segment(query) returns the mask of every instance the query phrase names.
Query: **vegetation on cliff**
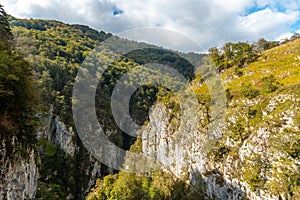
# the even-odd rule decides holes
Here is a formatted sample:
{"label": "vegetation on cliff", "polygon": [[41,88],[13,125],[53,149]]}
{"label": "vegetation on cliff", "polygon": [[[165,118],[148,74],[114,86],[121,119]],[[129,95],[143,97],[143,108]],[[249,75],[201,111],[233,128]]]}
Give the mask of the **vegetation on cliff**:
{"label": "vegetation on cliff", "polygon": [[[36,147],[35,129],[38,122],[35,116],[38,107],[36,107],[37,97],[35,90],[31,65],[23,58],[23,56],[16,51],[12,32],[8,20],[8,16],[0,5],[0,86],[0,102],[1,106],[0,111],[0,128],[1,148],[6,148],[6,158],[11,159],[15,156],[17,156],[21,153],[26,156],[26,148],[28,147],[32,148]],[[2,165],[2,162],[0,167],[7,167]]]}
{"label": "vegetation on cliff", "polygon": [[[79,137],[74,138],[79,144],[74,157],[69,156],[51,142],[43,138],[37,141],[35,128],[40,119],[49,113],[51,105],[54,109],[53,114],[60,117],[69,128],[74,126],[71,109],[72,105],[71,97],[74,82],[78,69],[91,50],[113,35],[97,31],[83,25],[70,25],[55,21],[45,20],[23,20],[8,16],[0,7],[0,117],[1,141],[5,141],[5,149],[9,152],[7,156],[12,158],[17,151],[26,154],[23,147],[40,147],[41,161],[37,199],[65,199],[69,195],[74,198],[81,198],[85,193],[82,188],[88,186],[90,174],[85,172],[90,156],[81,143]],[[300,67],[300,42],[298,34],[282,44],[261,39],[253,44],[241,42],[235,43],[226,43],[222,48],[210,48],[209,53],[223,79],[227,101],[226,123],[222,137],[217,140],[215,145],[209,154],[211,160],[221,166],[229,159],[233,159],[241,169],[231,174],[231,177],[244,181],[253,191],[263,190],[273,195],[297,199],[300,195],[300,168],[299,164],[300,154],[300,103]],[[168,65],[176,69],[191,81],[189,89],[195,92],[206,117],[204,125],[210,121],[210,99],[206,85],[199,73],[194,76],[194,68],[185,60],[180,57],[180,53],[168,51],[149,45],[149,48],[141,51],[134,51],[116,60],[108,59],[113,54],[104,48],[98,55],[110,65],[98,85],[96,97],[96,109],[101,125],[114,132],[108,137],[119,147],[133,151],[141,151],[141,142],[125,134],[117,127],[110,109],[111,95],[120,77],[134,67],[139,67],[146,71],[142,66],[150,61]],[[165,170],[146,174],[113,173],[98,180],[95,187],[88,195],[87,199],[196,199],[203,195],[205,183],[201,180],[199,186],[191,185],[188,181],[188,172],[177,178],[169,171]],[[163,104],[173,114],[171,120],[172,130],[177,128],[180,106],[170,91],[160,86],[148,85],[138,89],[131,98],[130,113],[134,120],[141,125],[147,122],[149,108],[155,103]],[[248,158],[240,158],[241,154],[248,149],[250,152]],[[127,41],[128,45],[137,46],[137,42]],[[264,134],[267,140],[257,140]],[[13,138],[20,144],[16,145],[11,142]],[[108,175],[108,170],[104,169],[103,173]],[[131,85],[134,80],[130,80],[127,84]],[[12,30],[8,21],[12,24]],[[203,55],[197,55],[200,59]]]}
{"label": "vegetation on cliff", "polygon": [[[218,166],[226,167],[227,160],[231,160],[239,168],[232,171],[230,175],[232,179],[236,178],[246,183],[252,192],[263,191],[274,197],[297,199],[300,191],[299,140],[300,135],[299,128],[300,99],[299,86],[300,81],[299,54],[300,41],[296,34],[291,41],[286,41],[282,44],[271,42],[258,41],[265,46],[249,45],[244,43],[230,44],[225,45],[237,53],[230,59],[220,53],[218,60],[222,65],[218,66],[224,82],[227,104],[225,120],[226,124],[222,131],[222,137],[220,137],[208,155],[213,163]],[[154,172],[150,174],[127,174],[123,172],[116,175],[105,177],[97,182],[96,186],[89,195],[88,199],[131,199],[156,199],[151,191],[152,184],[156,182],[155,174],[160,172]],[[209,106],[210,98],[206,95],[208,90],[200,74],[191,82],[191,88],[197,95],[201,103]],[[169,130],[176,129],[177,107],[176,101],[170,95],[163,98],[159,98],[159,102],[167,107],[171,112],[175,113],[171,119],[176,121],[169,124]],[[168,195],[160,198],[178,199],[171,194],[181,191],[181,198],[189,197],[189,193],[193,188],[189,184],[179,188],[169,185]],[[244,60],[239,57],[248,54],[254,56],[249,60]],[[211,53],[222,52],[230,54],[230,52],[214,48]],[[170,178],[160,180],[161,185],[169,183]],[[188,179],[184,175],[176,181],[183,182]],[[197,188],[197,195],[203,195],[204,190]],[[144,180],[150,180],[150,186],[145,188]],[[200,188],[206,187],[206,183],[201,181]],[[123,187],[127,188],[127,193],[121,192]],[[165,176],[171,176],[168,172],[164,172]],[[243,50],[237,51],[233,48],[240,48]],[[135,192],[138,188],[143,192]],[[216,56],[211,58],[215,60]],[[205,116],[210,118],[209,114]]]}

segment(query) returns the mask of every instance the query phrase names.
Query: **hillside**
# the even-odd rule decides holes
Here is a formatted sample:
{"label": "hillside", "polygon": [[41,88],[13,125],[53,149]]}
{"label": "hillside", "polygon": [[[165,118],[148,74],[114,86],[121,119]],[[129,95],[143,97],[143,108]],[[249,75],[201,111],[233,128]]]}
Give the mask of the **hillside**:
{"label": "hillside", "polygon": [[[155,62],[171,65],[183,74],[189,79],[193,79],[193,70],[189,64],[175,53],[148,44],[141,44],[148,48],[140,52],[133,52],[116,61],[110,59],[112,53],[101,46],[101,42],[113,35],[99,32],[86,26],[65,24],[57,21],[45,20],[23,20],[10,17],[10,21],[16,44],[15,50],[23,55],[32,68],[36,94],[39,98],[37,105],[37,110],[40,122],[36,128],[39,152],[34,155],[39,162],[39,176],[38,182],[33,187],[37,187],[36,198],[41,199],[63,199],[67,198],[83,199],[97,178],[115,172],[98,161],[86,150],[76,132],[73,121],[71,100],[73,85],[78,69],[88,54],[98,45],[104,50],[98,53],[104,61],[112,64],[104,75],[105,79],[101,80],[96,98],[97,104],[96,108],[100,123],[108,130],[112,130],[108,134],[111,141],[122,148],[128,149],[135,139],[123,133],[117,126],[113,118],[110,108],[110,96],[117,81],[122,75],[135,66],[149,62],[149,57]],[[151,85],[140,88],[133,96],[131,106],[131,114],[138,124],[142,124],[148,120],[147,112],[149,108],[156,100],[156,93],[161,89]],[[142,45],[139,43],[119,39],[129,47]],[[121,48],[116,45],[116,49]]]}
{"label": "hillside", "polygon": [[[276,80],[282,85],[287,85],[292,84],[299,83],[300,79],[299,73],[300,51],[300,40],[299,40],[289,42],[278,47],[273,48],[262,53],[262,54],[257,61],[252,63],[248,66],[240,70],[244,76],[239,77],[233,76],[237,73],[233,69],[229,70],[225,73],[223,75],[228,88],[233,90],[237,90],[241,87],[242,83],[250,83],[260,90],[263,90],[264,84],[262,80],[264,76],[265,77],[273,75]],[[268,91],[262,91],[263,95]]]}
{"label": "hillside", "polygon": [[[300,136],[299,127],[300,111],[299,107],[300,71],[300,64],[299,60],[300,50],[300,41],[299,39],[263,52],[256,62],[250,63],[247,67],[239,69],[238,76],[235,69],[230,69],[222,75],[224,79],[227,95],[231,100],[228,107],[226,120],[227,124],[227,132],[219,142],[215,151],[224,164],[224,159],[229,159],[231,155],[238,168],[242,169],[242,174],[236,174],[236,176],[241,178],[250,187],[252,191],[263,191],[263,193],[271,195],[267,198],[295,199],[299,198],[299,152]],[[230,176],[234,177],[232,173]]]}
{"label": "hillside", "polygon": [[[229,63],[224,67],[214,66],[209,58],[198,54],[186,54],[164,49],[148,44],[118,38],[111,34],[97,31],[82,25],[71,25],[51,20],[19,19],[9,17],[16,47],[6,47],[14,43],[11,35],[0,43],[1,59],[0,100],[7,110],[2,109],[0,115],[1,141],[1,171],[0,198],[73,199],[237,199],[300,199],[300,39],[288,42],[257,54],[250,44],[238,43],[250,51],[251,55],[241,55],[242,59]],[[109,64],[96,88],[96,111],[99,122],[107,132],[108,139],[119,147],[130,152],[141,152],[154,158],[164,165],[164,169],[149,173],[130,174],[125,172],[119,172],[100,163],[86,148],[78,135],[72,115],[72,94],[76,74],[84,61],[86,65],[95,66],[88,59],[93,58],[91,52],[96,47],[101,50],[94,55],[102,61]],[[139,73],[126,83],[126,87],[133,87],[138,77],[160,80],[162,73],[147,77],[148,68],[142,66],[150,62],[164,64],[174,68],[190,81],[184,94],[195,94],[198,104],[190,107],[185,121],[181,125],[181,104],[175,93],[159,85],[148,84],[136,90],[130,100],[130,114],[136,123],[143,126],[137,139],[128,135],[117,126],[111,110],[111,96],[121,77],[133,69],[139,69]],[[122,53],[122,45],[129,47],[144,47],[144,49],[123,55],[118,60],[113,60],[116,56],[111,50]],[[219,77],[216,87],[209,85],[206,75],[210,74],[209,68],[219,67],[219,72],[213,75]],[[202,64],[195,69],[182,55],[202,60]],[[101,43],[112,36],[117,42],[111,49]],[[167,84],[179,85],[174,78],[165,79]],[[131,167],[135,164],[125,159],[124,166]],[[16,98],[12,92],[19,94]]]}
{"label": "hillside", "polygon": [[[108,177],[98,181],[97,186],[89,195],[89,199],[113,199],[117,196],[127,199],[136,198],[157,199],[182,199],[298,199],[300,194],[300,166],[299,162],[300,156],[300,75],[300,64],[299,60],[300,50],[300,40],[296,40],[271,49],[261,53],[257,60],[243,67],[233,67],[226,70],[221,74],[224,84],[227,106],[222,130],[214,132],[213,139],[207,136],[209,130],[202,122],[195,131],[190,129],[194,125],[189,124],[184,128],[178,130],[179,118],[174,115],[174,107],[168,107],[168,101],[159,102],[150,115],[150,121],[143,129],[140,142],[136,144],[145,154],[154,155],[174,176],[171,181],[167,178],[160,179],[160,187],[169,189],[157,189],[157,176],[160,172],[156,172],[151,175],[133,175],[121,173],[117,175]],[[201,75],[196,75],[196,79],[192,81],[191,89],[198,95],[200,102],[206,99],[208,88],[203,82]],[[215,120],[206,114],[205,106],[200,106],[199,114],[207,120]],[[134,193],[138,188],[142,188],[144,192]],[[121,188],[130,192],[125,194],[121,192]],[[185,186],[181,184],[186,181],[190,183]],[[148,179],[148,187],[143,186]],[[181,138],[187,138],[186,142]]]}

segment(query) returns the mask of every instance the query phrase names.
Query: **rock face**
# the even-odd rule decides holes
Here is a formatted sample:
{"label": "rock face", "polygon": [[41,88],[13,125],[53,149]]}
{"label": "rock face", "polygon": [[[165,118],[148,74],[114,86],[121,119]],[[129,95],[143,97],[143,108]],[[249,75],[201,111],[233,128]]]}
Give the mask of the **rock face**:
{"label": "rock face", "polygon": [[[77,135],[72,129],[67,127],[63,121],[57,116],[53,114],[53,106],[49,110],[47,117],[42,120],[43,124],[38,130],[37,135],[38,139],[43,140],[43,139],[57,146],[58,151],[61,151],[60,156],[63,155],[64,162],[68,164],[61,167],[68,167],[68,169],[60,169],[63,170],[67,170],[70,179],[76,179],[77,184],[64,185],[62,186],[72,190],[68,195],[67,199],[85,199],[85,195],[89,192],[91,187],[95,184],[96,179],[100,177],[105,169],[105,167],[85,150],[84,147],[77,142]],[[40,146],[39,151],[21,146],[14,137],[9,141],[1,141],[0,162],[1,171],[0,182],[0,200],[33,199],[35,198],[38,189],[41,182],[37,180],[42,171],[46,171],[43,168],[44,163],[43,159],[48,159],[45,150]],[[48,170],[52,170],[50,166],[45,166]]]}
{"label": "rock face", "polygon": [[14,200],[19,199],[33,199],[35,196],[37,190],[38,170],[36,158],[37,158],[37,154],[34,150],[26,149],[26,157],[20,154],[11,158],[10,156],[6,156],[5,145],[2,140],[1,159],[1,163],[3,164],[1,167],[1,173],[4,177],[1,177],[0,192],[0,199]]}
{"label": "rock face", "polygon": [[[300,113],[299,103],[300,99],[292,95],[284,94],[273,96],[270,100],[264,101],[264,105],[261,110],[256,110],[261,119],[257,121],[249,112],[255,105],[261,104],[263,100],[259,99],[252,100],[245,100],[245,102],[232,102],[227,111],[226,124],[221,128],[221,133],[215,134],[215,140],[209,141],[204,128],[199,126],[198,129],[188,129],[192,124],[186,124],[186,128],[179,130],[174,130],[174,123],[171,119],[170,111],[161,105],[157,105],[150,114],[150,122],[142,129],[143,152],[158,159],[165,167],[169,169],[178,177],[183,177],[188,175],[190,182],[199,192],[203,192],[212,199],[285,199],[298,199],[300,191],[299,183],[293,184],[285,179],[299,181],[300,173],[299,156],[293,154],[293,148],[287,149],[286,145],[299,145],[300,139],[299,124],[297,124],[295,116]],[[238,128],[241,123],[243,128]]]}
{"label": "rock face", "polygon": [[76,144],[74,141],[74,139],[76,136],[71,127],[68,130],[65,125],[61,120],[60,122],[60,120],[58,116],[56,116],[54,121],[56,129],[55,133],[55,144],[56,144],[67,154],[71,156],[74,156],[76,148]]}
{"label": "rock face", "polygon": [[72,129],[72,127],[67,128],[65,124],[59,117],[54,115],[53,112],[53,106],[51,106],[49,110],[49,114],[48,115],[43,121],[44,126],[40,127],[40,129],[37,134],[39,139],[45,138],[49,141],[51,141],[55,144],[67,154],[73,157],[75,153],[77,145],[75,141],[76,135]]}
{"label": "rock face", "polygon": [[[77,135],[73,130],[71,126],[68,127],[64,121],[54,114],[54,110],[52,106],[51,106],[48,113],[48,116],[44,118],[43,122],[44,126],[40,127],[38,134],[38,138],[41,140],[46,140],[51,143],[56,145],[57,149],[56,152],[59,152],[59,156],[63,157],[64,162],[60,163],[61,167],[66,169],[60,169],[67,172],[67,179],[62,179],[60,180],[67,183],[60,186],[66,190],[68,200],[69,199],[85,199],[85,197],[95,183],[97,179],[103,175],[103,173],[106,173],[107,168],[105,167],[90,154],[81,143]],[[44,149],[40,149],[42,157],[41,162],[46,164],[44,165],[50,164],[46,161],[53,158],[47,157],[47,153]],[[46,166],[48,171],[51,170],[54,174],[57,169],[56,169],[54,165],[52,170],[51,166]],[[45,173],[45,170],[41,169],[44,173]],[[58,176],[56,179],[61,179]],[[75,180],[73,181],[67,182],[70,180]]]}

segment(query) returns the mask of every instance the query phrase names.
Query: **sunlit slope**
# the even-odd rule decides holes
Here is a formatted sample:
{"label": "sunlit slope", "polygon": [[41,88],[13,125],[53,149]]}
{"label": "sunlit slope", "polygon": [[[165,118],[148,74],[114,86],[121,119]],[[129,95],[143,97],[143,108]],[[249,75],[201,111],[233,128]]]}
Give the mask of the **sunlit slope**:
{"label": "sunlit slope", "polygon": [[223,79],[224,77],[226,83],[225,86],[234,91],[236,90],[240,90],[242,86],[246,84],[250,84],[259,90],[260,90],[263,95],[265,92],[263,89],[265,85],[262,78],[273,75],[276,80],[283,86],[283,85],[299,83],[300,81],[300,40],[296,40],[286,44],[276,47],[262,53],[258,60],[239,70],[243,74],[240,76],[236,75],[234,67],[223,74]]}

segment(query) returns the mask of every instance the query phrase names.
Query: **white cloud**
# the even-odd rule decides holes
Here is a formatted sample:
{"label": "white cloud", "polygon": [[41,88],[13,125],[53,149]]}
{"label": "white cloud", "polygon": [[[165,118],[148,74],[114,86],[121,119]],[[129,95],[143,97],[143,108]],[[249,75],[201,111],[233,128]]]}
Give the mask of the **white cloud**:
{"label": "white cloud", "polygon": [[283,41],[283,40],[291,38],[293,35],[293,33],[283,33],[285,34],[281,34],[278,38],[277,36],[276,41]]}
{"label": "white cloud", "polygon": [[289,39],[296,33],[300,34],[300,29],[298,30],[294,33],[292,33],[290,32],[281,34],[281,35],[274,40],[278,41],[284,41],[285,39]]}
{"label": "white cloud", "polygon": [[254,13],[253,13],[245,17],[241,17],[241,26],[244,31],[256,36],[262,35],[266,35],[270,37],[275,34],[275,35],[280,34],[281,30],[288,29],[288,24],[296,22],[296,21],[299,17],[299,13],[294,12],[286,13],[279,12],[275,12],[268,8],[265,9]]}
{"label": "white cloud", "polygon": [[[36,18],[55,19],[70,23],[80,23],[89,25],[100,30],[116,33],[122,32],[133,28],[156,27],[163,27],[186,35],[201,44],[206,48],[220,45],[227,41],[254,41],[262,37],[272,40],[277,38],[282,34],[290,32],[289,26],[299,18],[300,0],[288,0],[284,1],[274,0],[211,0],[142,0],[132,0],[128,1],[122,0],[68,0],[64,1],[56,0],[4,0],[3,3],[7,12],[18,17],[29,17]],[[265,9],[244,16],[249,8],[256,6]],[[113,13],[114,9],[119,9],[123,11],[122,15],[114,16]]]}
{"label": "white cloud", "polygon": [[3,4],[8,13],[13,15],[17,17],[35,18],[50,19],[55,19],[70,23],[82,23],[90,25],[95,27],[99,22],[104,23],[108,22],[112,17],[113,5],[110,1],[106,0],[101,1],[95,0],[67,0],[63,1],[57,0],[40,0],[36,1],[30,0],[4,0]]}

